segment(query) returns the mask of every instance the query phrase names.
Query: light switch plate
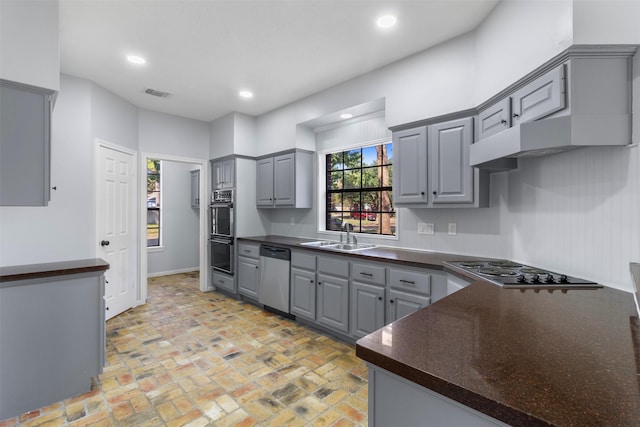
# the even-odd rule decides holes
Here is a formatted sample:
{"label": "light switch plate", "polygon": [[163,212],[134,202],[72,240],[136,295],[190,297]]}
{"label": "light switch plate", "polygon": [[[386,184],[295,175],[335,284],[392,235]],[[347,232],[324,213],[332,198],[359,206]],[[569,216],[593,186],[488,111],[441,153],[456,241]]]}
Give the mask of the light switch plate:
{"label": "light switch plate", "polygon": [[451,235],[456,235],[457,233],[457,227],[456,223],[448,223],[448,234]]}
{"label": "light switch plate", "polygon": [[418,223],[418,234],[434,235],[434,224],[430,223]]}

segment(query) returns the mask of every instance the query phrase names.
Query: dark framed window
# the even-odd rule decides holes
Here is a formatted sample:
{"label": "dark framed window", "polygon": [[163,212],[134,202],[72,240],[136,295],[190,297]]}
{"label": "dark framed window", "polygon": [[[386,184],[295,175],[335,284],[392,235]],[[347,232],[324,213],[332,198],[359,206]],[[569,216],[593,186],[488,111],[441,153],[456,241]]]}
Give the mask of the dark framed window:
{"label": "dark framed window", "polygon": [[393,175],[392,160],[392,142],[382,144],[326,154],[326,230],[341,230],[348,226],[353,232],[383,235],[396,235],[396,217],[393,207],[392,180]]}
{"label": "dark framed window", "polygon": [[161,203],[161,185],[160,176],[161,160],[147,159],[147,247],[157,247],[161,245],[161,232],[160,225]]}

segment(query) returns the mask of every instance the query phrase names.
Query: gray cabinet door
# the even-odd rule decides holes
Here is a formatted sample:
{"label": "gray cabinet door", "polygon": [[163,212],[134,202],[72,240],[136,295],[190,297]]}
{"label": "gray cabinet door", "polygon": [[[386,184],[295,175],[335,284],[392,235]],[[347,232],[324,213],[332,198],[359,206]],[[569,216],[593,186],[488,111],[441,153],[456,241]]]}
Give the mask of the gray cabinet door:
{"label": "gray cabinet door", "polygon": [[274,157],[273,164],[274,171],[273,186],[274,204],[277,206],[291,206],[295,205],[295,153],[291,153]]}
{"label": "gray cabinet door", "polygon": [[385,305],[384,301],[385,289],[382,287],[359,282],[353,280],[351,291],[351,317],[352,335],[358,338],[362,337],[384,326],[385,314]]}
{"label": "gray cabinet door", "polygon": [[52,91],[2,80],[0,80],[0,206],[46,206],[50,199],[50,148]]}
{"label": "gray cabinet door", "polygon": [[200,204],[199,185],[200,171],[198,170],[190,171],[191,175],[191,208],[199,208]]}
{"label": "gray cabinet door", "polygon": [[316,315],[316,288],[315,273],[307,270],[291,267],[291,300],[290,305],[291,309],[291,313],[304,318],[315,321]]}
{"label": "gray cabinet door", "polygon": [[213,189],[220,189],[233,188],[235,179],[234,171],[235,161],[234,159],[229,159],[225,160],[217,161],[212,163],[212,169]]}
{"label": "gray cabinet door", "polygon": [[257,161],[257,166],[256,202],[257,206],[273,206],[273,181],[274,167],[273,158],[266,158]]}
{"label": "gray cabinet door", "polygon": [[565,108],[566,97],[565,82],[565,66],[561,65],[538,78],[520,89],[513,94],[512,99],[513,104],[512,109],[513,124],[515,125],[544,117]]}
{"label": "gray cabinet door", "polygon": [[387,308],[387,323],[390,323],[414,312],[430,304],[430,298],[423,296],[399,291],[391,289],[389,292],[389,298]]}
{"label": "gray cabinet door", "polygon": [[437,124],[430,126],[429,150],[429,166],[431,177],[432,201],[433,205],[448,203],[473,203],[474,199],[473,190],[474,171],[469,162],[469,151],[472,140],[472,132],[473,118],[465,118]]}
{"label": "gray cabinet door", "polygon": [[240,256],[238,259],[238,292],[242,294],[258,300],[259,285],[260,281],[259,266],[259,260]]}
{"label": "gray cabinet door", "polygon": [[427,128],[423,126],[416,128],[393,132],[394,169],[393,186],[393,191],[394,205],[413,204],[426,204],[428,200],[427,191]]}
{"label": "gray cabinet door", "polygon": [[348,320],[349,310],[349,283],[347,279],[322,274],[318,274],[317,279],[317,320],[319,324],[336,330],[345,334],[349,334],[349,324]]}
{"label": "gray cabinet door", "polygon": [[507,129],[511,126],[511,98],[507,97],[482,111],[478,115],[478,138],[482,139]]}

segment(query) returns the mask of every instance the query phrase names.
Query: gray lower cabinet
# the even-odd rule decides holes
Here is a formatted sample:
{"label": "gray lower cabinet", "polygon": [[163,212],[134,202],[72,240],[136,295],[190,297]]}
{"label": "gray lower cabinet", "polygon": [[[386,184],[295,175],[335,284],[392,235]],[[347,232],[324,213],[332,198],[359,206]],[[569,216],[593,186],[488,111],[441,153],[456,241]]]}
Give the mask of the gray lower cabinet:
{"label": "gray lower cabinet", "polygon": [[100,271],[0,283],[0,347],[2,351],[0,357],[0,420],[18,416],[23,413],[90,391],[92,379],[101,373],[105,358],[105,332],[104,273]]}
{"label": "gray lower cabinet", "polygon": [[349,334],[349,324],[348,320],[349,314],[349,282],[347,278],[343,278],[332,276],[325,274],[318,274],[317,279],[318,288],[317,297],[317,320],[319,324],[346,334]]}
{"label": "gray lower cabinet", "polygon": [[351,335],[357,338],[360,338],[371,333],[385,325],[385,288],[380,286],[354,281],[351,283],[351,320],[352,330]]}
{"label": "gray lower cabinet", "polygon": [[54,92],[50,90],[22,84],[0,79],[0,206],[47,206],[50,199],[50,167],[51,123],[52,103]]}
{"label": "gray lower cabinet", "polygon": [[234,276],[228,275],[212,269],[212,275],[211,273],[212,281],[212,285],[217,289],[221,289],[232,293],[236,293],[236,287],[235,280]]}
{"label": "gray lower cabinet", "polygon": [[440,427],[447,426],[483,427],[508,426],[497,419],[490,417],[449,398],[396,375],[386,370],[368,363],[368,422],[370,427],[409,426]]}
{"label": "gray lower cabinet", "polygon": [[310,320],[315,321],[316,317],[316,276],[315,271],[311,271],[295,267],[291,267],[291,313],[297,316]]}
{"label": "gray lower cabinet", "polygon": [[430,298],[425,296],[391,289],[389,292],[389,296],[387,316],[387,324],[415,312],[424,307],[428,306],[430,303]]}
{"label": "gray lower cabinet", "polygon": [[317,266],[316,261],[316,257],[312,252],[292,250],[291,255],[291,277],[290,308],[292,314],[312,321],[316,321],[316,270]]}
{"label": "gray lower cabinet", "polygon": [[317,256],[317,296],[316,319],[319,324],[345,334],[349,334],[349,261],[348,257],[333,257]]}
{"label": "gray lower cabinet", "polygon": [[238,256],[237,272],[238,276],[238,291],[239,293],[257,300],[258,296],[260,279],[259,260],[242,256]]}

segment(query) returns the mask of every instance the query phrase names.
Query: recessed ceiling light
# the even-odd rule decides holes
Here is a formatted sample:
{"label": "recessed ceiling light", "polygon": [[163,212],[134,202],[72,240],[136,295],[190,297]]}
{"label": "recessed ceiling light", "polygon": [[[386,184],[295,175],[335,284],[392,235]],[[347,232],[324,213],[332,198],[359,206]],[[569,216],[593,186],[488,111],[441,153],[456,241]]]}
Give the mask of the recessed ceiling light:
{"label": "recessed ceiling light", "polygon": [[383,15],[378,18],[376,22],[377,26],[381,28],[388,28],[392,27],[396,24],[397,20],[395,16],[391,15]]}
{"label": "recessed ceiling light", "polygon": [[129,55],[126,57],[129,62],[140,65],[146,63],[146,59],[142,57],[135,55]]}
{"label": "recessed ceiling light", "polygon": [[245,99],[250,99],[254,96],[252,92],[247,90],[242,90],[239,92],[239,96]]}
{"label": "recessed ceiling light", "polygon": [[353,117],[353,114],[347,113],[345,113],[340,115],[340,118],[345,119],[349,119]]}

